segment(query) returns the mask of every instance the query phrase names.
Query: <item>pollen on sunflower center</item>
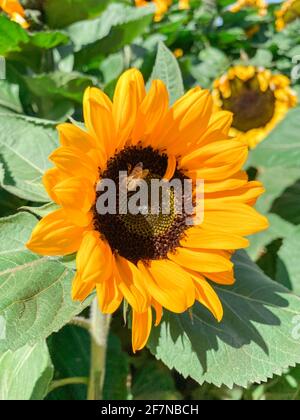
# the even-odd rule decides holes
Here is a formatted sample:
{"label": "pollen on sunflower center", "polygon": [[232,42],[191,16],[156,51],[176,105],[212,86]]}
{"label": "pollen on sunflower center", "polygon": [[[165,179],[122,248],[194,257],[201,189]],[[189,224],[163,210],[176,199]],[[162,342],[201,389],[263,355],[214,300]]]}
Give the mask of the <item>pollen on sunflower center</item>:
{"label": "pollen on sunflower center", "polygon": [[233,127],[240,131],[245,132],[249,130],[263,127],[270,122],[274,115],[275,109],[275,95],[269,87],[265,92],[262,92],[255,77],[246,82],[239,84],[237,79],[231,82],[232,95],[229,98],[223,99],[223,109],[233,112],[234,117],[233,120]]}
{"label": "pollen on sunflower center", "polygon": [[[183,212],[179,214],[175,209],[175,198],[171,190],[170,192],[170,211],[165,215],[161,210],[161,202],[158,203],[159,211],[157,214],[146,213],[132,214],[128,212],[124,214],[120,212],[118,199],[116,205],[116,214],[99,214],[94,206],[94,222],[95,228],[101,232],[109,243],[112,249],[125,258],[135,263],[140,260],[151,260],[155,259],[166,258],[168,252],[173,251],[179,244],[187,227],[186,222],[187,215]],[[117,154],[108,162],[106,170],[100,174],[100,179],[106,179],[113,180],[117,188],[117,198],[119,193],[119,179],[120,173],[125,171],[130,175],[130,170],[140,164],[145,170],[144,180],[148,187],[148,197],[151,198],[151,180],[162,180],[167,170],[168,162],[168,156],[150,147],[143,148],[139,146],[127,147]],[[173,177],[183,183],[186,176],[176,168]],[[128,191],[128,201],[135,191]],[[102,192],[97,192],[97,199],[101,196]]]}

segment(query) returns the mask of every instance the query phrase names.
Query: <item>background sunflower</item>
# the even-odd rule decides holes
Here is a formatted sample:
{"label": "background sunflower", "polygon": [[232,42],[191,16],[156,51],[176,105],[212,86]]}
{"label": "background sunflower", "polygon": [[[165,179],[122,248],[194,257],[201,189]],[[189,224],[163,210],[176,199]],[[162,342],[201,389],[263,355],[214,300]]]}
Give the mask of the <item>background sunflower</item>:
{"label": "background sunflower", "polygon": [[284,117],[290,108],[295,106],[297,102],[297,98],[296,94],[290,87],[290,81],[286,76],[273,74],[269,71],[262,68],[256,68],[252,66],[237,66],[229,69],[227,73],[214,82],[214,88],[213,95],[216,107],[233,113],[233,122],[231,131],[231,135],[237,136],[251,148],[253,148],[265,138]]}

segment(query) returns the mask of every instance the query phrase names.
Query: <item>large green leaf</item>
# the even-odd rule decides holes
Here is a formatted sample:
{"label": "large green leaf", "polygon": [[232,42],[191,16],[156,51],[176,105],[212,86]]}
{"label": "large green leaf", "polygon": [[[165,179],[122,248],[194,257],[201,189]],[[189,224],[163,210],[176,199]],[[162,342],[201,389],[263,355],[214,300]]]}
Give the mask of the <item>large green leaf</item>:
{"label": "large green leaf", "polygon": [[6,56],[9,52],[16,51],[20,51],[22,44],[29,42],[29,36],[25,30],[21,26],[14,22],[10,21],[6,16],[0,15],[0,56]]}
{"label": "large green leaf", "polygon": [[41,182],[42,177],[45,171],[50,165],[48,158],[49,154],[57,147],[58,143],[55,127],[53,123],[32,118],[26,118],[22,116],[3,113],[0,112],[0,165],[4,171],[4,175],[0,170],[0,183],[5,189],[21,198],[33,201],[44,202],[50,201]]}
{"label": "large green leaf", "polygon": [[92,78],[80,73],[74,72],[64,73],[66,72],[57,71],[52,73],[24,77],[25,81],[30,92],[38,98],[42,98],[43,101],[46,98],[50,98],[58,100],[64,98],[81,104],[84,92],[87,87],[92,85],[96,82]]}
{"label": "large green leaf", "polygon": [[158,46],[158,50],[155,63],[151,77],[151,80],[158,79],[162,80],[166,85],[168,89],[170,97],[170,103],[173,104],[177,99],[183,95],[184,91],[183,83],[181,74],[179,66],[175,57],[169,49],[161,42],[160,42]]}
{"label": "large green leaf", "polygon": [[283,239],[287,237],[294,231],[296,227],[275,214],[268,214],[267,216],[269,221],[270,227],[266,230],[250,237],[250,247],[246,250],[252,259],[256,260],[265,250],[265,246],[277,239]]}
{"label": "large green leaf", "polygon": [[52,332],[57,331],[74,316],[79,313],[88,305],[89,301],[82,304],[76,303],[71,300],[71,284],[75,273],[70,270],[53,258],[40,257],[27,250],[24,245],[28,240],[37,220],[34,216],[28,213],[20,213],[11,217],[0,219],[0,318],[5,321],[5,339],[0,340],[0,351],[5,351],[9,349],[15,350],[27,344],[32,344],[49,336]]}
{"label": "large green leaf", "polygon": [[292,185],[287,188],[280,197],[277,198],[273,203],[271,210],[271,212],[276,214],[288,221],[296,225],[300,224],[300,170],[299,172],[299,179]]}
{"label": "large green leaf", "polygon": [[46,395],[48,386],[52,376],[53,371],[46,342],[42,341],[31,346],[27,344],[14,352],[10,350],[4,353],[0,354],[0,400],[18,400],[41,399]]}
{"label": "large green leaf", "polygon": [[298,294],[300,294],[300,246],[299,248],[300,240],[300,226],[296,227],[293,232],[285,240],[284,238],[283,244],[278,254],[279,258],[278,264],[277,273],[278,280],[282,281],[291,289]]}
{"label": "large green leaf", "polygon": [[258,173],[257,179],[262,182],[266,190],[266,191],[259,199],[257,205],[257,209],[261,212],[266,213],[270,211],[272,207],[275,200],[279,197],[283,195],[287,188],[295,184],[299,178],[299,168],[292,168],[273,166],[275,167],[260,167]]}
{"label": "large green leaf", "polygon": [[133,400],[179,400],[181,397],[175,386],[175,382],[171,372],[160,362],[149,360],[145,360],[144,365],[137,369],[133,378],[132,390]]}
{"label": "large green leaf", "polygon": [[135,38],[143,33],[151,21],[154,9],[153,7],[138,8],[117,4],[112,4],[100,17],[91,21],[85,21],[76,23],[68,28],[68,33],[72,40],[76,51],[75,62],[76,67],[81,69],[98,68],[103,58],[109,54],[117,52],[126,45],[130,44]]}
{"label": "large green leaf", "polygon": [[12,111],[22,113],[22,106],[19,97],[19,86],[15,84],[11,84],[4,80],[0,80],[0,105],[1,109],[3,107],[8,109]]}
{"label": "large green leaf", "polygon": [[106,370],[103,392],[103,400],[124,400],[128,399],[128,386],[127,386],[129,371],[129,360],[128,356],[122,349],[120,340],[116,335],[110,334],[108,341],[107,351]]}
{"label": "large green leaf", "polygon": [[268,168],[276,166],[282,166],[285,168],[300,168],[300,144],[299,140],[300,124],[300,108],[298,107],[290,111],[282,122],[278,124],[278,125],[264,141],[258,145],[256,149],[251,152],[250,161],[253,166],[258,167],[262,166]]}
{"label": "large green leaf", "polygon": [[63,6],[61,0],[46,0],[44,7],[45,11],[46,19],[50,27],[57,28],[61,28],[69,25],[74,22],[87,19],[92,18],[100,14],[107,6],[111,0],[70,0],[64,1]]}
{"label": "large green leaf", "polygon": [[[52,361],[55,368],[55,380],[74,377],[89,377],[90,361],[90,335],[88,331],[79,327],[71,325],[67,325],[57,333],[54,334],[49,337],[48,342],[49,349]],[[76,384],[62,387],[54,390],[48,395],[47,399],[54,400],[85,400],[87,395],[87,389],[86,385],[80,385]]]}
{"label": "large green leaf", "polygon": [[219,286],[215,288],[223,303],[225,313],[223,320],[219,325],[202,305],[195,305],[193,312],[193,322],[188,313],[177,315],[166,312],[160,327],[154,328],[149,344],[150,350],[170,368],[174,368],[185,377],[189,376],[201,384],[207,382],[219,386],[223,384],[231,387],[235,384],[245,387],[250,383],[265,381],[275,374],[281,374],[284,369],[300,361],[300,350],[299,341],[292,333],[294,322],[300,314],[300,298],[290,293],[284,288],[271,280],[242,252],[235,255],[234,260],[235,264],[236,284],[231,287],[223,287]]}
{"label": "large green leaf", "polygon": [[18,61],[37,71],[41,71],[41,70],[45,64],[45,51],[67,43],[69,42],[69,37],[64,33],[56,31],[28,32],[19,25],[6,17],[0,15],[0,56],[4,56],[9,60]]}

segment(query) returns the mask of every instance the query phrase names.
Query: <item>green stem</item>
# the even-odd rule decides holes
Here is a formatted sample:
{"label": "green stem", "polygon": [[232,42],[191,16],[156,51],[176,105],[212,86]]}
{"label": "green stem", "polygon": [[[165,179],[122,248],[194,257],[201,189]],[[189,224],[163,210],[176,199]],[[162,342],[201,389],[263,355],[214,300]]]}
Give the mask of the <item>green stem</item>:
{"label": "green stem", "polygon": [[78,384],[82,385],[87,385],[88,383],[88,378],[86,377],[70,377],[72,378],[67,378],[59,380],[53,381],[50,385],[49,389],[49,393],[58,388],[63,387],[67,385],[74,385]]}
{"label": "green stem", "polygon": [[91,306],[90,326],[91,340],[91,357],[90,374],[87,400],[102,400],[103,394],[103,389],[105,374],[107,344],[111,315],[101,313],[99,309],[97,298],[95,298]]}

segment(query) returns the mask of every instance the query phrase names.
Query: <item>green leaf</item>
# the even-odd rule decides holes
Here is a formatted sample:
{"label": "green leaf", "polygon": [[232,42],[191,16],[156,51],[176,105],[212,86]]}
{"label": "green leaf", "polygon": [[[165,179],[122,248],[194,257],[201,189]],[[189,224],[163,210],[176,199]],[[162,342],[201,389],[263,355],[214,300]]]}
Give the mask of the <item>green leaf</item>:
{"label": "green leaf", "polygon": [[42,177],[46,169],[50,167],[50,163],[47,158],[53,150],[58,146],[57,134],[53,123],[37,119],[15,115],[2,113],[0,111],[0,166],[4,169],[4,174],[0,172],[0,184],[9,192],[23,199],[40,202],[48,202],[49,198],[41,182]]}
{"label": "green leaf", "polygon": [[[85,329],[71,325],[66,325],[63,329],[49,337],[48,342],[49,349],[52,361],[55,368],[55,375],[54,379],[57,380],[74,377],[89,377],[90,361],[90,335]],[[87,392],[87,387],[84,385],[79,385],[69,385],[53,390],[47,397],[47,399],[54,400],[86,400]]]}
{"label": "green leaf", "polygon": [[134,400],[179,400],[182,398],[176,389],[175,382],[170,371],[163,364],[150,360],[146,360],[144,365],[139,368],[133,378],[132,395]]}
{"label": "green leaf", "polygon": [[262,182],[266,190],[266,191],[259,199],[257,205],[257,209],[261,212],[266,213],[271,211],[274,201],[279,197],[283,195],[287,188],[293,185],[299,178],[299,168],[295,168],[281,167],[276,166],[272,167],[259,167],[259,170],[257,179]]}
{"label": "green leaf", "polygon": [[257,167],[261,166],[267,168],[277,166],[281,166],[285,168],[300,168],[300,144],[299,140],[300,122],[300,108],[295,108],[289,112],[284,120],[272,131],[270,135],[251,152],[250,159],[250,165]]}
{"label": "green leaf", "polygon": [[250,236],[250,246],[247,251],[251,258],[255,260],[264,252],[265,246],[277,239],[282,239],[287,237],[295,230],[295,226],[275,214],[267,214],[270,225],[269,229],[254,235]]}
{"label": "green leaf", "polygon": [[0,400],[18,400],[41,399],[45,396],[53,371],[46,342],[42,341],[31,346],[27,344],[14,352],[10,351],[0,354]]}
{"label": "green leaf", "polygon": [[0,80],[0,107],[3,107],[15,112],[20,113],[24,112],[23,111],[19,96],[19,86],[14,84],[11,84],[4,80]]}
{"label": "green leaf", "polygon": [[3,217],[8,216],[17,212],[18,208],[19,208],[23,205],[28,203],[27,202],[7,192],[7,191],[0,187],[0,217]]}
{"label": "green leaf", "polygon": [[28,240],[33,228],[37,224],[37,219],[28,213],[20,213],[11,217],[0,219],[0,319],[4,320],[6,325],[5,339],[0,340],[0,351],[15,350],[27,344],[33,344],[49,336],[52,332],[57,331],[73,317],[79,313],[89,304],[89,300],[81,304],[71,301],[71,286],[74,272],[68,269],[54,258],[40,257],[27,250],[24,245]]}
{"label": "green leaf", "polygon": [[9,53],[15,51],[20,51],[22,44],[29,42],[29,36],[25,30],[18,24],[10,20],[6,17],[0,14],[0,56],[5,56]]}
{"label": "green leaf", "polygon": [[151,77],[151,80],[159,79],[163,81],[166,85],[168,89],[170,97],[170,103],[172,104],[179,98],[184,94],[184,90],[181,72],[177,61],[175,57],[169,49],[161,42],[158,44],[158,49],[155,63]]}
{"label": "green leaf", "polygon": [[[51,28],[62,28],[71,24],[77,21],[88,19],[95,17],[101,13],[107,6],[111,0],[69,0],[64,2],[63,6],[61,0],[46,0],[44,7],[47,22]],[[62,13],[62,6],[64,8]]]}
{"label": "green leaf", "polygon": [[59,207],[58,205],[53,202],[51,202],[41,206],[37,207],[31,206],[26,206],[20,207],[19,211],[26,211],[40,218],[44,217],[50,213],[58,209]]}
{"label": "green leaf", "polygon": [[39,32],[31,34],[30,39],[30,44],[38,48],[48,50],[48,49],[52,49],[58,46],[67,44],[69,42],[69,38],[67,34],[62,32],[56,31],[42,31],[44,32]]}
{"label": "green leaf", "polygon": [[142,34],[148,26],[152,19],[154,8],[152,7],[135,8],[119,4],[112,4],[100,17],[91,21],[85,21],[74,24],[68,28],[68,33],[74,44],[74,47],[77,52],[75,55],[75,67],[82,69],[98,68],[102,60],[109,54],[119,52],[124,46],[129,44],[137,37]]}
{"label": "green leaf", "polygon": [[272,400],[270,401],[279,400],[300,400],[300,367],[299,365],[288,372],[281,377],[275,378],[271,383],[264,386],[263,389],[263,400]]}
{"label": "green leaf", "polygon": [[300,251],[299,245],[300,241],[300,226],[298,226],[283,242],[282,246],[278,253],[279,259],[277,270],[277,275],[278,279],[284,278],[284,282],[288,285],[290,289],[294,291],[295,293],[300,294]]}
{"label": "green leaf", "polygon": [[[281,196],[276,199],[273,203],[271,210],[271,212],[276,214],[288,221],[296,225],[300,223],[300,179],[298,179],[294,184],[286,189]],[[300,172],[298,177],[300,178]]]}
{"label": "green leaf", "polygon": [[128,399],[128,394],[127,383],[129,372],[129,360],[128,356],[124,351],[123,353],[120,340],[116,335],[110,334],[108,341],[107,353],[106,368],[106,372],[103,391],[103,400],[124,400]]}
{"label": "green leaf", "polygon": [[245,387],[250,383],[259,383],[266,380],[276,374],[281,374],[284,369],[300,361],[300,350],[299,341],[292,333],[294,327],[293,323],[300,314],[300,299],[281,286],[271,280],[248,258],[244,252],[239,252],[234,257],[235,266],[236,284],[230,287],[214,286],[224,305],[224,319],[219,325],[202,305],[196,305],[193,309],[193,323],[188,313],[178,315],[165,312],[163,320],[160,327],[154,328],[149,344],[151,352],[165,363],[170,369],[174,368],[185,377],[189,376],[201,384],[207,382],[219,386],[223,384],[231,388],[234,384]]}
{"label": "green leaf", "polygon": [[30,76],[24,77],[24,79],[30,92],[38,98],[42,98],[43,101],[46,98],[50,98],[58,100],[64,98],[81,104],[82,102],[84,92],[86,88],[94,84],[95,82],[93,78],[76,72],[71,72],[67,73],[59,71],[55,72],[46,74],[41,74],[29,77]]}

